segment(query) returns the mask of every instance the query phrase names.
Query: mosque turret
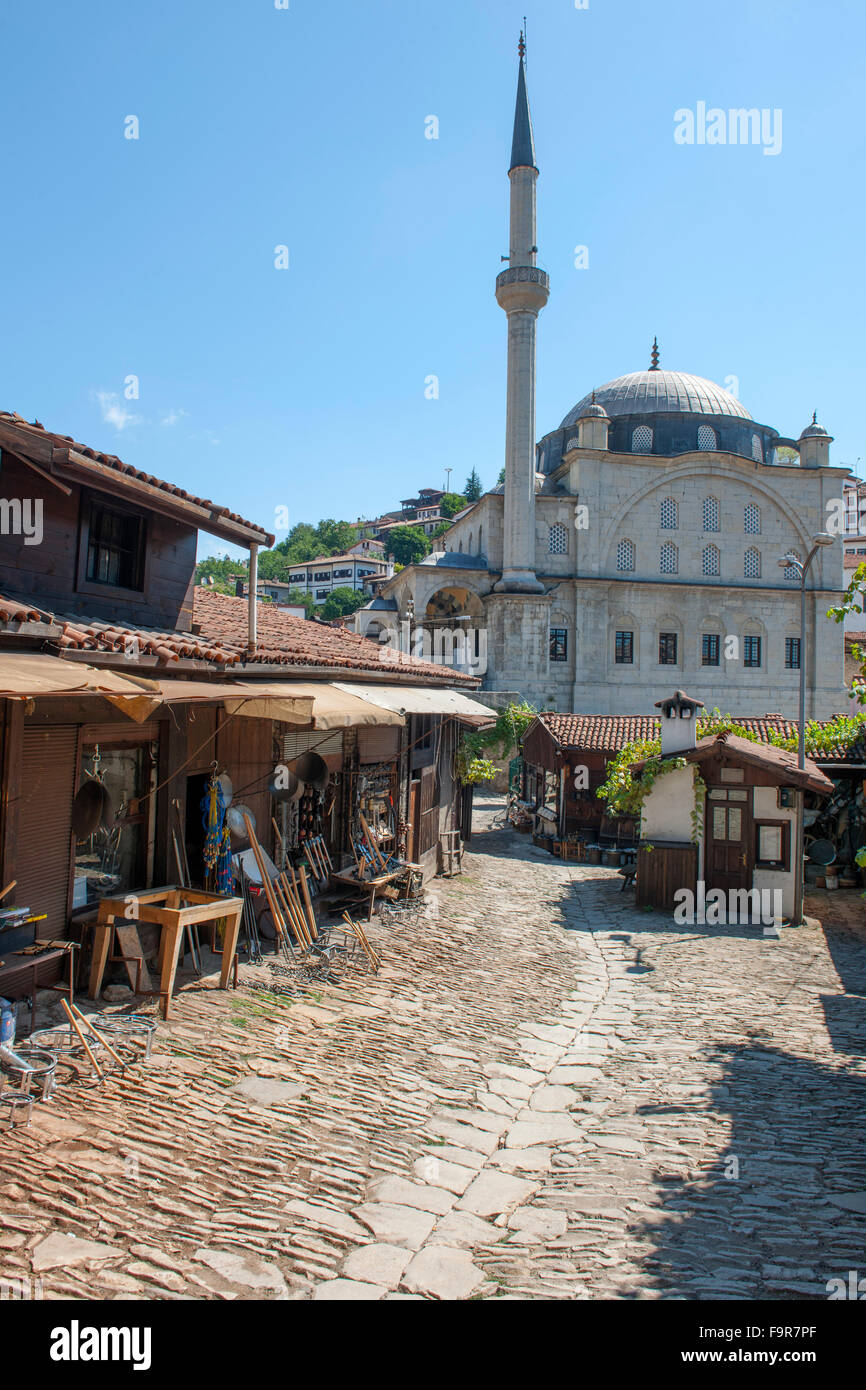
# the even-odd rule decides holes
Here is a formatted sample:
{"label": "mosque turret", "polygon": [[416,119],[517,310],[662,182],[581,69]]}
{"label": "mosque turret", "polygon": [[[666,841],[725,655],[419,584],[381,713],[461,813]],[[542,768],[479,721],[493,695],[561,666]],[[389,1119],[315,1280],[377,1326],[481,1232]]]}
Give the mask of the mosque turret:
{"label": "mosque turret", "polygon": [[824,428],[817,423],[817,414],[815,411],[811,422],[802,432],[798,442],[800,459],[800,466],[806,468],[816,468],[829,465],[829,447],[832,442],[832,438]]}
{"label": "mosque turret", "polygon": [[549,276],[537,266],[536,185],[538,174],[526,83],[524,33],[520,33],[519,74],[510,170],[510,227],[509,266],[496,278],[497,301],[508,317],[507,409],[503,557],[503,574],[496,588],[501,591],[531,593],[543,590],[535,574],[535,493],[536,341],[537,317],[549,298]]}

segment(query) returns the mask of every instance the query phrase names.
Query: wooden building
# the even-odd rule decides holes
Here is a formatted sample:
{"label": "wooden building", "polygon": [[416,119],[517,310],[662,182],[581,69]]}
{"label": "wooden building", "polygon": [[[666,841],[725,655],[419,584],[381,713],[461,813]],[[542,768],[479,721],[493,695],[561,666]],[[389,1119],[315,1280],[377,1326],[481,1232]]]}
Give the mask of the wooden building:
{"label": "wooden building", "polygon": [[[486,718],[485,708],[467,697],[479,682],[454,671],[384,649],[354,634],[298,618],[275,607],[193,586],[198,529],[252,550],[274,541],[263,529],[211,503],[15,416],[0,414],[0,485],[8,523],[0,537],[0,886],[17,881],[1,907],[28,906],[39,919],[28,931],[42,941],[64,938],[74,916],[91,911],[101,897],[178,880],[172,832],[183,834],[194,879],[202,873],[202,795],[213,766],[231,777],[235,798],[252,812],[263,844],[276,858],[271,787],[276,768],[314,750],[323,758],[328,775],[283,827],[291,849],[299,854],[312,832],[324,834],[337,861],[347,854],[361,796],[389,848],[404,847],[433,872],[441,833],[459,823],[463,801],[451,777],[458,723]],[[18,997],[56,978],[63,956],[16,957],[24,928],[0,934],[0,996]],[[96,774],[102,780],[112,808],[110,831],[80,841],[72,830],[75,793]],[[374,696],[388,689],[391,704]]]}

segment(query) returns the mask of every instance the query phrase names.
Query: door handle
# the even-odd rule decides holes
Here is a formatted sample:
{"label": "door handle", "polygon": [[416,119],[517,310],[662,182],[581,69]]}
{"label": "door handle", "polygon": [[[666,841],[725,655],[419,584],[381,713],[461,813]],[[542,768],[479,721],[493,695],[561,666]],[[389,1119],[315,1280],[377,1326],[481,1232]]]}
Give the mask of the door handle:
{"label": "door handle", "polygon": [[747,856],[745,852],[741,856],[741,865],[746,868],[747,862]]}

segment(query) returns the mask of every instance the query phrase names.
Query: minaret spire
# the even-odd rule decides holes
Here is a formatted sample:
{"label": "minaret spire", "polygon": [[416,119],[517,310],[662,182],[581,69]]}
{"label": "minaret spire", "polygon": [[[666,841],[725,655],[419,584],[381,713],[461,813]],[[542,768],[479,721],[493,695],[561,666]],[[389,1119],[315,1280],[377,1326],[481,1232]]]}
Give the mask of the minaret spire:
{"label": "minaret spire", "polygon": [[538,593],[543,589],[535,574],[535,418],[537,317],[549,298],[549,276],[537,266],[536,183],[539,175],[526,85],[524,29],[520,34],[518,84],[509,180],[511,185],[509,267],[496,278],[496,298],[508,317],[508,356],[505,487],[502,578],[495,588],[505,592]]}
{"label": "minaret spire", "polygon": [[509,172],[519,167],[537,168],[532,124],[529,107],[525,73],[525,60],[526,48],[524,31],[520,31],[519,56],[520,60],[511,159]]}

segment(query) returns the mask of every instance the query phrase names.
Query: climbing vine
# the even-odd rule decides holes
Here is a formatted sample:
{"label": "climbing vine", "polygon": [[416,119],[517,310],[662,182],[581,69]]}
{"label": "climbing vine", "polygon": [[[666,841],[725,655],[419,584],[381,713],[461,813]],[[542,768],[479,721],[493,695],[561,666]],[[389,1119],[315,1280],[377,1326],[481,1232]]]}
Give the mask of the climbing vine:
{"label": "climbing vine", "polygon": [[[685,758],[658,759],[661,749],[660,738],[636,740],[624,746],[608,766],[606,779],[597,791],[597,796],[604,801],[609,816],[639,816],[646,796],[659,776],[685,764]],[[866,712],[858,712],[852,716],[838,715],[824,725],[807,720],[805,738],[807,756],[813,756],[845,750],[866,732]],[[790,751],[797,751],[798,738],[771,731],[764,740],[730,716],[715,709],[697,721],[696,734],[699,739],[728,731],[753,743],[767,742],[773,746]],[[695,808],[692,818],[696,843],[701,830],[704,784],[695,767]],[[632,772],[633,764],[649,759],[637,779]]]}
{"label": "climbing vine", "polygon": [[456,756],[456,774],[462,785],[476,784],[490,780],[496,775],[497,769],[494,762],[486,755],[490,749],[501,759],[505,757],[510,748],[518,745],[537,715],[535,708],[526,701],[519,703],[512,702],[497,713],[495,722],[490,728],[464,734]]}

